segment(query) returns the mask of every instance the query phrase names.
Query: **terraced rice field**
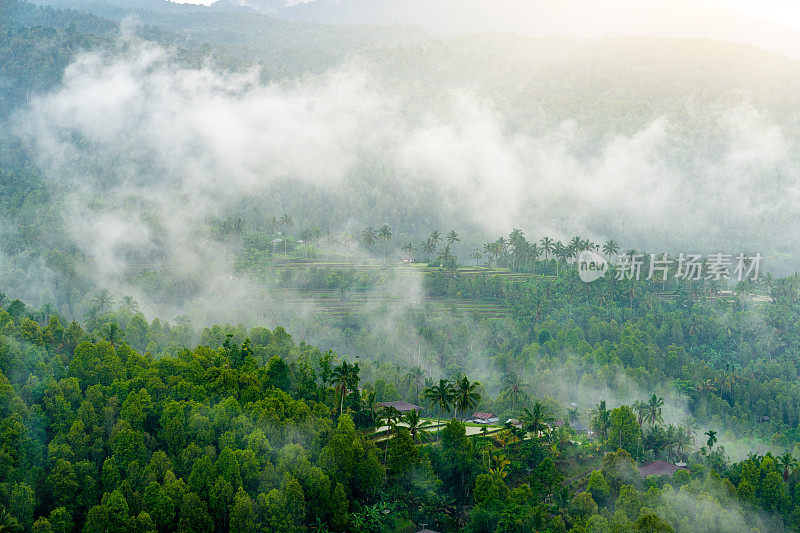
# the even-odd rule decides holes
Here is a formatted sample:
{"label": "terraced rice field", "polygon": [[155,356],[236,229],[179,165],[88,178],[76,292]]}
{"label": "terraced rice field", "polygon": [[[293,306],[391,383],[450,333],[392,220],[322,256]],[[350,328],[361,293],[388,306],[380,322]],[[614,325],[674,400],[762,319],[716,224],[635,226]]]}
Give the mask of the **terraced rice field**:
{"label": "terraced rice field", "polygon": [[328,318],[339,318],[346,312],[373,312],[378,313],[397,312],[409,309],[426,312],[430,315],[440,315],[451,313],[466,315],[477,314],[486,318],[502,318],[509,315],[510,311],[498,300],[480,299],[463,299],[415,298],[405,295],[386,291],[350,292],[344,296],[336,291],[314,290],[305,291],[295,290],[285,290],[272,294],[273,298],[278,298],[284,306],[300,310],[311,310]]}

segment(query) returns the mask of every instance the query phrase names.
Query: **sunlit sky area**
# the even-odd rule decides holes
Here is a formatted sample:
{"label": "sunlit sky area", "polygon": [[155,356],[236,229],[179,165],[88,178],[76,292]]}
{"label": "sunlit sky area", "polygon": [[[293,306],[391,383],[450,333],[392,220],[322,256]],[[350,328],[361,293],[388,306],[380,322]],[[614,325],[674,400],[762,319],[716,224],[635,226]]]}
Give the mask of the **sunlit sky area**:
{"label": "sunlit sky area", "polygon": [[[793,0],[695,0],[694,4],[714,4],[730,8],[741,13],[786,25],[792,28],[800,30],[800,2]],[[175,0],[176,3],[186,3],[202,5],[212,5],[216,0]],[[612,0],[586,2],[587,5],[600,6],[604,4],[619,4],[620,2]],[[287,0],[287,5],[316,1],[314,0]],[[531,0],[519,0],[520,3],[531,4]],[[673,3],[667,0],[658,3],[666,5]],[[491,0],[486,0],[486,4],[491,4]],[[331,2],[331,0],[315,0]],[[241,4],[248,4],[245,0]]]}

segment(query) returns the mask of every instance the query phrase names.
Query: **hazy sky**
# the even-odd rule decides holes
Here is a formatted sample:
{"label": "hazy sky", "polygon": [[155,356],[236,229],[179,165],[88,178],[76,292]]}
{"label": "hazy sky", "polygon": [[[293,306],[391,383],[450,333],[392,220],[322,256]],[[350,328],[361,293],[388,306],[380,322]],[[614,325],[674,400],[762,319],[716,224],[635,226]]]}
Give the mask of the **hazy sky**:
{"label": "hazy sky", "polygon": [[[800,31],[800,4],[794,0],[695,0],[695,4],[714,4],[730,8],[745,14],[789,26]],[[173,0],[177,3],[186,3],[204,5],[214,4],[215,0]],[[618,3],[613,0],[599,0],[590,2],[595,6],[612,3]],[[315,1],[313,0],[287,0],[287,5]],[[662,4],[670,4],[669,0],[662,0]],[[529,0],[520,0],[528,4]]]}

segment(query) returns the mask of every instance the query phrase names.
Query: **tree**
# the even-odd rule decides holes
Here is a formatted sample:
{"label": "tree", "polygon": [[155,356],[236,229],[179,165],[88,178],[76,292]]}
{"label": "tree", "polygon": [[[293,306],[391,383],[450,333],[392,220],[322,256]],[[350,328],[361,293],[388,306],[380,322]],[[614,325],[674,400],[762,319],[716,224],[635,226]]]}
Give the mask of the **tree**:
{"label": "tree", "polygon": [[230,511],[230,517],[229,521],[230,527],[229,531],[232,533],[247,533],[255,530],[255,514],[252,501],[248,494],[244,490],[240,485],[235,495]]}
{"label": "tree", "polygon": [[416,250],[416,248],[412,242],[408,243],[402,247],[402,251],[406,252],[408,256],[409,261],[413,262],[414,261],[414,257]]}
{"label": "tree", "polygon": [[413,409],[404,415],[403,420],[408,426],[408,430],[414,442],[427,441],[431,434],[425,429],[421,427],[423,422],[418,409]]}
{"label": "tree", "polygon": [[429,236],[429,240],[433,243],[434,247],[438,246],[438,245],[441,241],[441,235],[439,231],[437,230],[433,230]]}
{"label": "tree", "polygon": [[363,243],[369,248],[373,247],[378,237],[378,235],[374,228],[370,226],[363,231],[361,235]]}
{"label": "tree", "polygon": [[431,240],[432,239],[428,239],[422,244],[421,249],[426,255],[430,260],[430,256],[436,251],[436,243]]}
{"label": "tree", "polygon": [[610,417],[610,423],[608,431],[608,443],[626,450],[631,453],[634,453],[638,447],[641,439],[641,429],[638,425],[636,417],[631,408],[624,405],[612,410]]}
{"label": "tree", "polygon": [[613,240],[609,240],[604,244],[602,249],[605,255],[609,257],[618,253],[620,248],[617,242]]}
{"label": "tree", "polygon": [[790,472],[796,469],[799,462],[794,458],[790,452],[786,452],[777,458],[777,462],[781,465],[782,469],[782,473],[784,482],[788,481]]}
{"label": "tree", "polygon": [[479,249],[477,249],[472,252],[471,251],[470,257],[476,261],[475,266],[478,267],[480,259],[483,257],[483,252]]}
{"label": "tree", "polygon": [[110,292],[106,289],[102,289],[95,294],[95,296],[89,301],[96,310],[98,314],[102,314],[106,310],[110,309],[114,302],[114,299]]}
{"label": "tree", "polygon": [[662,413],[662,408],[664,404],[663,398],[660,398],[653,394],[647,403],[645,411],[645,420],[653,426],[659,423],[663,422]]}
{"label": "tree", "polygon": [[123,336],[123,333],[119,326],[116,322],[112,321],[104,325],[101,331],[103,338],[109,342],[113,346],[120,342]]}
{"label": "tree", "polygon": [[357,363],[351,365],[344,361],[339,365],[333,368],[331,379],[338,394],[340,407],[340,415],[343,411],[344,400],[349,391],[357,389],[359,379],[359,367]]}
{"label": "tree", "polygon": [[512,403],[511,411],[514,411],[517,403],[524,392],[530,386],[523,381],[519,373],[511,371],[504,373],[502,380],[503,382],[503,394],[506,398],[510,398]]}
{"label": "tree", "polygon": [[704,435],[708,436],[707,443],[710,452],[711,449],[717,441],[717,432],[713,430],[710,430],[706,432],[705,431]]}
{"label": "tree", "polygon": [[456,418],[459,412],[464,413],[473,409],[480,403],[481,397],[477,390],[480,385],[478,382],[470,382],[465,374],[453,385],[452,399],[453,403],[456,408]]}
{"label": "tree", "polygon": [[383,243],[383,258],[384,264],[386,261],[386,246],[388,241],[392,239],[392,234],[390,226],[387,224],[383,224],[377,233],[378,237]]}
{"label": "tree", "polygon": [[447,234],[446,239],[446,243],[447,241],[449,247],[453,245],[457,242],[461,242],[461,238],[460,240],[458,233],[454,230],[452,230]]}
{"label": "tree", "polygon": [[637,416],[637,421],[641,429],[647,412],[648,407],[647,403],[640,400],[636,400],[633,405],[633,409]]}
{"label": "tree", "polygon": [[549,424],[551,424],[555,421],[555,417],[543,403],[535,401],[530,410],[526,408],[523,409],[524,414],[521,420],[524,430],[534,433],[537,437],[542,432],[549,428]]}
{"label": "tree", "polygon": [[546,260],[549,259],[549,254],[553,252],[555,248],[555,244],[552,238],[548,237],[544,237],[540,240],[540,244]]}
{"label": "tree", "polygon": [[[450,411],[453,395],[452,387],[448,381],[444,379],[440,379],[438,384],[430,387],[426,389],[424,394],[426,399],[430,402],[432,406],[436,407],[444,414],[449,413]],[[437,436],[439,432],[440,419],[437,417]]]}
{"label": "tree", "polygon": [[122,308],[126,310],[132,314],[136,314],[139,310],[139,306],[137,302],[130,296],[122,296]]}
{"label": "tree", "polygon": [[595,432],[599,433],[603,440],[606,440],[608,429],[610,425],[610,412],[606,407],[606,403],[603,399],[592,412],[593,416],[591,423],[592,427]]}

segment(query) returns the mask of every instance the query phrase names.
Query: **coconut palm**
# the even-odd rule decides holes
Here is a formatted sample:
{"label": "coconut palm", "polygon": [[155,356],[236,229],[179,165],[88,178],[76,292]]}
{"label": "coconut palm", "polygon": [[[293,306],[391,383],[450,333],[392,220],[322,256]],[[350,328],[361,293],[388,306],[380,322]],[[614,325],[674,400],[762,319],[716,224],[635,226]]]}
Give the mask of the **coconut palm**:
{"label": "coconut palm", "polygon": [[519,373],[515,372],[506,372],[502,379],[504,388],[503,391],[503,396],[512,400],[512,411],[514,411],[517,403],[522,395],[524,395],[524,391],[530,386],[523,381]]}
{"label": "coconut palm", "polygon": [[602,400],[592,412],[593,416],[591,423],[593,430],[601,435],[604,440],[607,438],[607,432],[610,425],[610,411],[607,409],[605,400]]}
{"label": "coconut palm", "polygon": [[377,233],[378,238],[382,241],[383,245],[383,256],[384,264],[386,261],[386,246],[388,241],[392,239],[392,234],[390,226],[387,224],[383,224]]}
{"label": "coconut palm", "polygon": [[654,393],[647,403],[645,414],[645,420],[653,426],[659,423],[663,422],[662,413],[662,408],[664,404],[663,398],[659,398]]}
{"label": "coconut palm", "polygon": [[456,419],[459,412],[464,413],[473,409],[479,404],[481,397],[477,390],[480,385],[480,382],[470,382],[465,374],[452,386],[452,401],[456,409],[455,413]]}
{"label": "coconut palm", "polygon": [[420,386],[424,383],[425,379],[425,374],[423,370],[419,367],[415,367],[410,369],[406,376],[410,386],[414,387],[415,394],[415,398],[419,398]]}
{"label": "coconut palm", "polygon": [[451,246],[456,242],[461,242],[461,241],[458,234],[455,230],[451,230],[447,235],[446,238],[446,242],[447,242],[449,246]]}
{"label": "coconut palm", "polygon": [[613,240],[608,240],[603,246],[603,251],[605,255],[609,257],[615,255],[619,252],[620,248],[617,242]]}
{"label": "coconut palm", "polygon": [[106,289],[102,289],[96,293],[94,297],[89,301],[95,308],[98,314],[102,314],[105,310],[110,309],[114,302],[114,299],[110,292]]}
{"label": "coconut palm", "polygon": [[441,241],[442,240],[440,232],[437,230],[433,230],[430,235],[429,238],[434,244],[438,246],[438,245]]}
{"label": "coconut palm", "polygon": [[332,372],[331,380],[338,394],[340,406],[340,415],[343,411],[343,406],[344,400],[350,390],[357,389],[359,379],[359,367],[357,363],[351,365],[344,361],[341,364],[335,367]]}
{"label": "coconut palm", "polygon": [[776,459],[781,466],[783,471],[783,476],[784,482],[787,482],[791,471],[797,468],[798,461],[792,456],[790,452],[786,452]]}
{"label": "coconut palm", "polygon": [[634,411],[637,415],[637,421],[640,428],[642,427],[645,416],[647,410],[648,404],[638,399],[632,406]]}
{"label": "coconut palm", "polygon": [[[295,223],[291,216],[287,214],[285,214],[279,219],[279,223],[286,226],[290,228],[294,226]],[[284,248],[284,253],[287,254],[287,239],[283,238]]]}
{"label": "coconut palm", "polygon": [[543,237],[540,241],[541,248],[545,256],[545,260],[549,260],[549,255],[554,251],[555,243],[553,239],[549,237]]}
{"label": "coconut palm", "polygon": [[410,261],[414,262],[414,255],[416,251],[416,248],[413,243],[410,242],[401,248],[402,251],[406,252]]}
{"label": "coconut palm", "polygon": [[374,228],[370,226],[363,231],[361,235],[363,243],[370,249],[375,243],[378,237],[378,235]]}
{"label": "coconut palm", "polygon": [[548,428],[550,424],[554,422],[555,418],[549,410],[543,403],[537,401],[532,405],[531,409],[523,408],[523,416],[521,420],[524,429],[537,435]]}
{"label": "coconut palm", "polygon": [[710,451],[713,446],[717,441],[718,440],[716,435],[717,435],[716,431],[712,430],[710,430],[706,432],[705,431],[704,435],[708,436],[707,443],[709,450]]}
{"label": "coconut palm", "polygon": [[476,263],[475,264],[476,267],[478,267],[480,259],[483,257],[483,252],[479,249],[475,249],[470,255],[471,258],[475,259]]}
{"label": "coconut palm", "polygon": [[[444,379],[440,379],[438,384],[431,386],[424,391],[424,395],[431,405],[439,409],[444,414],[449,413],[450,411],[453,398],[453,392],[450,383]],[[437,417],[437,436],[439,432],[440,419]]]}
{"label": "coconut palm", "polygon": [[130,296],[122,296],[122,308],[126,310],[132,314],[136,314],[139,310],[139,306],[137,302]]}
{"label": "coconut palm", "polygon": [[407,425],[412,438],[416,442],[427,441],[430,437],[430,433],[428,430],[421,427],[424,423],[420,415],[418,410],[414,409],[405,414],[403,420]]}
{"label": "coconut palm", "polygon": [[421,248],[424,253],[429,257],[436,251],[437,244],[433,240],[429,238],[423,243]]}
{"label": "coconut palm", "polygon": [[123,333],[119,326],[116,322],[109,322],[103,326],[101,333],[103,338],[107,341],[113,346],[114,346],[121,340]]}

